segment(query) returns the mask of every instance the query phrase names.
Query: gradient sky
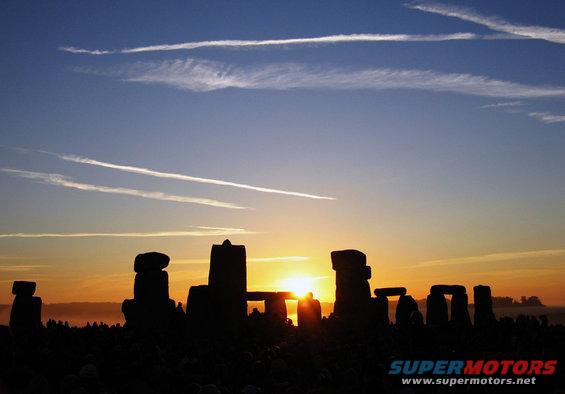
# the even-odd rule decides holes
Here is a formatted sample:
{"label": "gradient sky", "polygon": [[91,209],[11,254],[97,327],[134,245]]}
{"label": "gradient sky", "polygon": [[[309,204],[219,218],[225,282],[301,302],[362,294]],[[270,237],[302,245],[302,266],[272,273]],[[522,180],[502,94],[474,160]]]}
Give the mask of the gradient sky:
{"label": "gradient sky", "polygon": [[[286,290],[289,278],[307,278],[317,298],[333,301],[334,279],[329,252],[352,247],[366,253],[373,272],[371,288],[404,285],[415,298],[423,298],[436,283],[491,284],[494,295],[539,295],[546,304],[565,305],[565,2],[553,1],[447,3],[262,1],[149,3],[141,2],[3,2],[0,6],[0,145],[0,303],[11,302],[10,286],[13,279],[36,280],[44,302],[120,301],[133,295],[133,259],[138,252],[157,250],[172,256],[169,270],[171,297],[184,302],[190,285],[206,283],[210,246],[227,238],[247,247],[250,290]],[[182,175],[306,194],[302,196],[193,181]],[[182,48],[162,46],[186,43]],[[60,235],[36,238],[33,234]],[[304,41],[270,41],[300,38]]]}

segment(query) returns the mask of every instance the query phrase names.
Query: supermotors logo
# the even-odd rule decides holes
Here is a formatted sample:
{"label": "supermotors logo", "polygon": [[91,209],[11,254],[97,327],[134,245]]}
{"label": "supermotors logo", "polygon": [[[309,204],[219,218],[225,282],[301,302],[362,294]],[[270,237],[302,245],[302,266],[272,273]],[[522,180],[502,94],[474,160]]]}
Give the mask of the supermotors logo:
{"label": "supermotors logo", "polygon": [[513,375],[517,376],[524,375],[551,375],[555,373],[557,365],[557,360],[396,360],[391,362],[389,375],[423,375],[427,374],[436,375]]}

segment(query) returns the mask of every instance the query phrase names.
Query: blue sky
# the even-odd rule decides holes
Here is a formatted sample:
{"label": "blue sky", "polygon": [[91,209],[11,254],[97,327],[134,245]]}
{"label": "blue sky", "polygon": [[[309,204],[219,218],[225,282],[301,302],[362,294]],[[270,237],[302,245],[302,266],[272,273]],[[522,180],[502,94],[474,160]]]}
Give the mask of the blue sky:
{"label": "blue sky", "polygon": [[[330,250],[355,247],[367,253],[374,272],[372,286],[405,284],[416,296],[424,296],[428,287],[438,281],[474,283],[489,282],[505,296],[537,292],[553,303],[562,301],[565,222],[565,22],[565,4],[555,1],[414,3],[388,2],[181,2],[164,4],[137,2],[2,3],[1,10],[0,106],[0,190],[0,259],[0,291],[7,296],[9,283],[16,278],[44,278],[39,287],[52,300],[122,299],[122,288],[130,290],[131,261],[136,253],[156,248],[171,255],[178,282],[170,284],[177,299],[185,298],[188,284],[202,282],[203,268],[186,261],[207,259],[210,245],[227,237],[247,245],[250,257],[272,259],[249,265],[250,284],[259,288],[276,288],[279,275],[321,277],[317,290],[321,298],[332,299],[333,276],[329,262]],[[164,172],[333,198],[319,199],[162,177]],[[154,51],[147,47],[211,41],[205,47]],[[108,168],[109,163],[159,171],[153,176]],[[23,238],[13,234],[99,234],[106,236]],[[123,284],[103,287],[97,280],[109,275],[124,275]],[[185,199],[205,199],[250,209],[234,209],[190,202]],[[265,40],[297,39],[307,39],[305,44],[266,45]],[[107,166],[80,164],[60,154],[92,159]],[[132,233],[155,233],[172,231],[176,236],[144,237]],[[220,46],[219,40],[259,41],[254,47],[232,42]],[[364,41],[343,42],[358,34],[373,35]],[[183,231],[213,231],[203,236],[182,235]],[[66,293],[59,290],[61,283],[75,282]],[[117,53],[126,48],[138,48],[136,53]],[[303,256],[303,260],[283,260],[288,256]]]}

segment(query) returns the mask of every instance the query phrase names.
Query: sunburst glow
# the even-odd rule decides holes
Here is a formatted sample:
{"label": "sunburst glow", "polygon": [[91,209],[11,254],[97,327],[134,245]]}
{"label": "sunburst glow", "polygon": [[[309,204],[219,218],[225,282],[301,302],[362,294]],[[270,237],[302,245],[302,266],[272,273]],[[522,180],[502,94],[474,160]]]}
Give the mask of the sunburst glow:
{"label": "sunburst glow", "polygon": [[284,290],[288,291],[292,291],[295,295],[301,298],[306,296],[308,292],[314,291],[314,282],[315,278],[309,277],[293,277],[291,278],[287,278],[281,281],[281,286]]}

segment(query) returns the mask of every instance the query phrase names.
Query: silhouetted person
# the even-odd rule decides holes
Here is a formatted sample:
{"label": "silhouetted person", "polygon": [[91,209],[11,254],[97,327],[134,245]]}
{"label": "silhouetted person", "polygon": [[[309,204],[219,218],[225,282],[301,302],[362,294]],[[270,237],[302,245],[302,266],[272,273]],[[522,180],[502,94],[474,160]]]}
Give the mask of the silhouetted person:
{"label": "silhouetted person", "polygon": [[298,303],[297,310],[298,327],[302,329],[309,330],[314,330],[319,329],[321,320],[321,309],[320,302],[312,297],[314,293],[310,292],[303,298],[299,299]]}

